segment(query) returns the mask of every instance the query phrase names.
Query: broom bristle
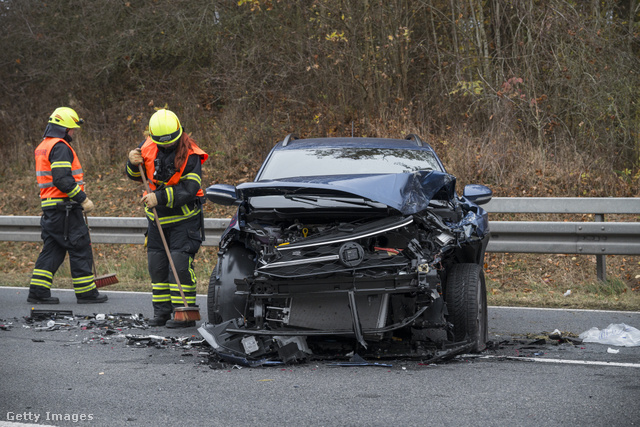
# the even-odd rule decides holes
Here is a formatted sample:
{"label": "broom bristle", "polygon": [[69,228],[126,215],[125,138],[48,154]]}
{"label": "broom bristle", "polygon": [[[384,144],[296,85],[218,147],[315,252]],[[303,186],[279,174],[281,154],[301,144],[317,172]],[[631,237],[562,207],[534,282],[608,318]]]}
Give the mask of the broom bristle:
{"label": "broom bristle", "polygon": [[176,307],[174,310],[174,320],[183,322],[186,321],[197,321],[201,319],[198,307]]}
{"label": "broom bristle", "polygon": [[115,273],[110,274],[97,277],[93,280],[97,288],[99,288],[110,285],[118,283],[119,281],[117,278]]}

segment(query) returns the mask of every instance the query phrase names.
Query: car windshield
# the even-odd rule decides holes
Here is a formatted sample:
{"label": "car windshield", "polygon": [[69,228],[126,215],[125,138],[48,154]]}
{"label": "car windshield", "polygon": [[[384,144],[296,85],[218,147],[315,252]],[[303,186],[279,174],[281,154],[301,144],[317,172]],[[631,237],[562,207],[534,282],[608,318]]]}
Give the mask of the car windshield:
{"label": "car windshield", "polygon": [[275,180],[284,178],[304,176],[319,176],[353,174],[386,174],[409,173],[421,170],[441,170],[440,166],[433,153],[425,150],[415,150],[365,147],[361,148],[345,147],[338,148],[325,148],[286,150],[275,151],[265,165],[258,180]]}

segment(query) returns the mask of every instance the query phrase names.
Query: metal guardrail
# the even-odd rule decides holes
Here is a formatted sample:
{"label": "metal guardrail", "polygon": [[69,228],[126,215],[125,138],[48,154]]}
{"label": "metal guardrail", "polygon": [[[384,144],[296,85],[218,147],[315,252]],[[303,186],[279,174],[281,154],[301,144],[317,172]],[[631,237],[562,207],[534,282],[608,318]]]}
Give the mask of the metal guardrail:
{"label": "metal guardrail", "polygon": [[[597,255],[598,278],[602,280],[606,277],[605,255],[640,255],[640,222],[604,222],[604,214],[625,214],[640,215],[640,198],[494,198],[483,207],[491,214],[499,213],[570,214],[595,214],[595,222],[503,221],[490,221],[492,237],[487,248],[487,252],[510,253],[586,254]],[[113,217],[89,217],[92,241],[96,243],[123,244],[143,244],[147,218]],[[0,216],[0,241],[40,241],[40,216]],[[229,223],[229,219],[205,218],[206,246],[216,246],[222,233]]]}
{"label": "metal guardrail", "polygon": [[595,222],[540,222],[518,221],[490,221],[492,236],[487,251],[492,252],[571,254],[585,254],[596,255],[597,278],[601,281],[606,280],[606,255],[640,255],[640,222],[605,222],[605,214],[623,214],[640,215],[640,198],[495,198],[483,206],[489,213],[521,214],[525,213],[542,214],[593,214]]}
{"label": "metal guardrail", "polygon": [[495,198],[483,206],[490,214],[502,213],[567,214],[594,214],[595,222],[503,221],[489,221],[492,235],[488,251],[495,252],[574,254],[609,255],[640,255],[640,222],[604,222],[606,214],[625,214],[640,215],[640,199],[630,198]]}
{"label": "metal guardrail", "polygon": [[[147,229],[147,219],[143,217],[94,217],[88,216],[92,243],[123,244],[144,244],[144,235]],[[34,242],[41,241],[40,216],[0,216],[0,241],[15,241]],[[206,239],[204,244],[208,246],[216,246],[222,233],[227,227],[230,221],[229,219],[205,218],[205,231]]]}
{"label": "metal guardrail", "polygon": [[553,222],[496,221],[490,222],[491,236],[487,251],[492,252],[568,254],[608,255],[640,255],[640,223],[600,222]]}

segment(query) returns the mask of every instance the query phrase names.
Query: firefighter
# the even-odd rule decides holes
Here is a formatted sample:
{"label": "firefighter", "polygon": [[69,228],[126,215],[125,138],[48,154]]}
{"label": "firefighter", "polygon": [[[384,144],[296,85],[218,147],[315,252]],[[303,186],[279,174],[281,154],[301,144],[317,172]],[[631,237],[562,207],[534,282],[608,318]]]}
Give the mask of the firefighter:
{"label": "firefighter", "polygon": [[195,306],[196,298],[196,279],[192,264],[204,238],[202,203],[204,202],[204,193],[201,187],[202,166],[208,156],[183,129],[177,116],[171,110],[161,109],[153,114],[149,122],[149,136],[136,148],[129,152],[126,172],[129,178],[136,181],[142,180],[138,165],[142,164],[151,192],[145,192],[141,200],[146,205],[145,210],[148,221],[147,238],[147,246],[148,268],[152,284],[152,303],[155,316],[148,321],[150,326],[165,326],[169,328],[179,328],[195,326],[195,321],[180,321],[172,318],[173,308],[185,305],[173,275],[154,215],[154,206],[172,258],[177,271],[179,281],[189,306]]}
{"label": "firefighter", "polygon": [[84,122],[74,110],[67,107],[60,107],[53,112],[49,119],[41,142],[35,150],[36,177],[40,192],[42,213],[41,220],[41,236],[44,244],[37,260],[32,274],[27,302],[38,304],[58,304],[60,299],[51,296],[51,287],[54,276],[68,252],[72,281],[78,304],[107,302],[108,296],[99,293],[94,282],[92,250],[88,227],[84,219],[83,210],[87,213],[94,209],[94,205],[84,192],[83,171],[75,150],[70,145],[74,133]]}

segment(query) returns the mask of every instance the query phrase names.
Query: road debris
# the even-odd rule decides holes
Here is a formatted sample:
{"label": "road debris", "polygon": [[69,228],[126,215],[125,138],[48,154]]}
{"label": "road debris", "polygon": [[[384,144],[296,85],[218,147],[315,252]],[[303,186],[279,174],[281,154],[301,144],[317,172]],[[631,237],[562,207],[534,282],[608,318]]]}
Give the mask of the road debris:
{"label": "road debris", "polygon": [[13,328],[13,323],[9,322],[8,324],[4,319],[0,319],[0,330],[7,331],[11,330],[12,326]]}
{"label": "road debris", "polygon": [[[24,318],[24,327],[39,333],[72,332],[75,336],[63,346],[98,345],[117,345],[140,349],[160,349],[178,351],[180,364],[189,360],[212,369],[235,369],[269,367],[322,362],[331,367],[381,367],[407,370],[406,362],[413,360],[420,366],[436,366],[441,363],[452,362],[474,362],[486,357],[508,360],[554,359],[556,352],[581,351],[583,340],[575,334],[557,329],[552,331],[511,336],[487,342],[487,349],[481,353],[473,353],[473,342],[430,342],[428,337],[420,341],[401,337],[372,343],[366,348],[348,337],[304,336],[272,336],[241,332],[237,321],[230,321],[215,325],[204,322],[198,329],[199,335],[179,336],[166,336],[156,333],[144,333],[149,327],[144,314],[112,313],[75,314],[69,310],[32,310]],[[13,322],[0,318],[0,329],[9,330],[21,319],[15,318]],[[32,342],[43,343],[45,339],[32,336]],[[608,352],[614,354],[617,350],[609,348]],[[79,331],[87,331],[85,335],[79,335]]]}
{"label": "road debris", "polygon": [[372,366],[387,367],[391,367],[394,365],[384,363],[372,362],[368,362],[358,354],[354,354],[349,361],[345,362],[341,362],[331,363],[327,365],[330,366]]}
{"label": "road debris", "polygon": [[640,331],[634,327],[621,323],[619,324],[611,324],[606,328],[601,330],[596,327],[594,327],[580,334],[579,336],[584,342],[604,344],[617,346],[630,347],[640,346]]}
{"label": "road debris", "polygon": [[118,333],[128,329],[148,329],[149,327],[143,314],[119,313],[102,314],[104,313],[87,315],[81,314],[75,314],[70,310],[31,309],[28,316],[23,317],[25,323],[24,327],[32,329],[39,332],[77,329],[84,330],[100,330],[106,335],[110,335]]}
{"label": "road debris", "polygon": [[138,348],[152,347],[160,349],[172,347],[184,350],[189,350],[196,347],[200,347],[203,343],[205,341],[194,336],[184,337],[168,337],[157,335],[138,335],[128,334],[123,336],[126,338],[126,345]]}
{"label": "road debris", "polygon": [[550,333],[545,331],[535,334],[526,334],[522,337],[515,337],[513,336],[508,339],[492,342],[488,342],[487,349],[484,354],[477,355],[469,357],[473,357],[481,358],[490,354],[494,357],[503,358],[506,360],[510,358],[535,358],[546,357],[551,353],[556,353],[559,351],[573,351],[584,349],[581,345],[583,341],[574,334],[569,332],[564,332],[556,329]]}
{"label": "road debris", "polygon": [[452,359],[458,355],[472,350],[474,342],[466,341],[454,343],[436,343],[424,341],[417,344],[415,341],[398,339],[390,341],[373,342],[365,348],[356,341],[345,338],[314,336],[268,336],[236,333],[240,320],[234,319],[217,325],[204,322],[198,330],[210,347],[209,366],[213,369],[225,369],[227,364],[240,367],[252,367],[288,365],[306,363],[312,361],[331,361],[333,366],[379,366],[390,367],[394,365],[378,362],[382,360],[394,360],[401,359],[418,360],[424,365],[432,364]]}

